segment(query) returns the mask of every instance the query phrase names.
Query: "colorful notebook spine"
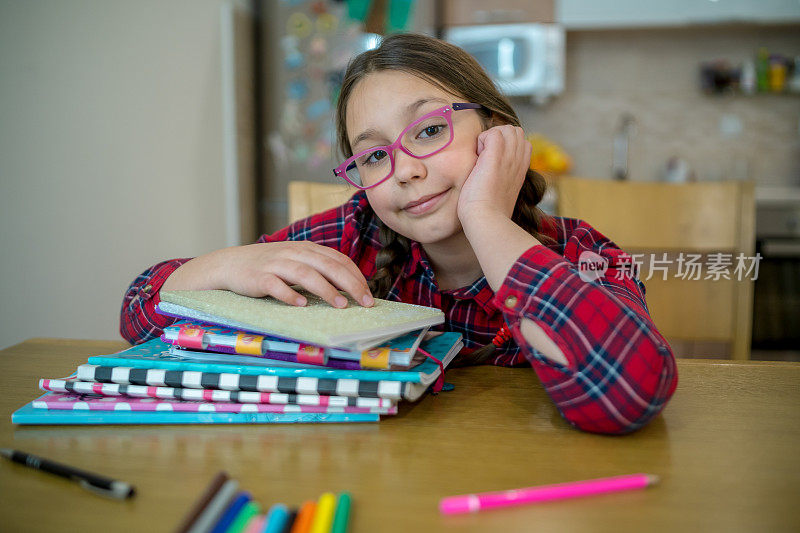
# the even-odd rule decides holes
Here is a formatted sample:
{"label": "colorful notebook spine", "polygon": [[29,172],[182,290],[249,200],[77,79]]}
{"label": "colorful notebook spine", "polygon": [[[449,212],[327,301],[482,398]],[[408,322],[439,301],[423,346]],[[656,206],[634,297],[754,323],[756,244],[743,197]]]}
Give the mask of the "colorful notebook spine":
{"label": "colorful notebook spine", "polygon": [[378,422],[381,415],[373,413],[264,413],[186,412],[160,411],[147,412],[83,410],[55,410],[35,408],[29,403],[12,413],[12,423],[24,425],[81,425],[110,424],[119,425],[166,424],[170,425],[193,424],[260,424],[283,423],[323,423]]}
{"label": "colorful notebook spine", "polygon": [[234,355],[240,355],[347,369],[386,369],[393,365],[404,366],[410,363],[425,330],[394,340],[392,346],[387,345],[356,352],[334,349],[288,341],[283,339],[196,322],[183,320],[164,329],[161,340],[183,349],[204,351]]}
{"label": "colorful notebook spine", "polygon": [[[171,347],[163,353],[142,356],[136,355],[129,355],[125,352],[111,355],[89,357],[88,362],[95,365],[106,366],[122,366],[136,368],[153,368],[171,371],[192,371],[218,373],[234,373],[244,375],[268,375],[280,377],[309,377],[329,379],[353,379],[365,381],[385,381],[432,382],[439,373],[439,366],[431,358],[407,370],[347,370],[305,365],[299,367],[295,364],[284,365],[256,365],[214,361],[197,360],[184,354],[187,350]],[[198,355],[203,352],[193,352]],[[158,338],[153,340],[161,342]]]}
{"label": "colorful notebook spine", "polygon": [[368,381],[353,379],[335,379],[304,377],[295,378],[270,375],[263,375],[170,370],[146,368],[116,367],[85,364],[77,368],[77,378],[82,381],[95,381],[103,383],[111,383],[182,388],[235,390],[242,391],[311,394],[354,397],[381,398],[396,400],[403,398],[408,383],[397,381]]}
{"label": "colorful notebook spine", "polygon": [[[227,351],[196,351],[174,345],[169,348],[169,353],[189,359],[205,362],[221,364],[238,364],[264,366],[284,366],[299,367],[310,364],[301,362],[295,354],[276,352],[268,352],[262,356],[242,355]],[[356,361],[333,359],[328,359],[324,365],[314,363],[312,366],[343,370],[359,370],[363,367]]]}
{"label": "colorful notebook spine", "polygon": [[[233,346],[215,346],[217,352],[221,348],[225,348],[228,353],[261,357],[268,357],[274,354],[283,354],[292,360],[299,363],[325,366],[328,361],[324,348],[305,344],[298,344],[270,341],[265,336],[244,332],[235,332],[230,336],[233,340]],[[205,351],[209,349],[210,340],[207,330],[199,325],[183,323],[177,326],[177,333],[175,337],[165,334],[163,339],[168,342],[174,338],[174,344],[182,348]],[[285,350],[277,350],[273,348],[286,346]]]}
{"label": "colorful notebook spine", "polygon": [[79,394],[48,392],[31,403],[34,408],[41,409],[64,410],[168,412],[183,412],[194,413],[198,412],[225,413],[350,413],[363,414],[370,413],[386,415],[396,414],[396,407],[386,408],[343,407],[286,404],[266,404],[219,402],[206,402],[144,398],[129,398],[117,396],[100,396],[92,394]]}
{"label": "colorful notebook spine", "polygon": [[41,379],[39,383],[40,390],[47,391],[80,394],[92,394],[108,396],[125,396],[139,398],[150,398],[197,401],[247,403],[266,404],[288,404],[314,406],[379,408],[388,409],[396,404],[390,399],[318,395],[314,394],[278,393],[212,389],[197,389],[104,383],[89,381],[78,381],[70,379]]}

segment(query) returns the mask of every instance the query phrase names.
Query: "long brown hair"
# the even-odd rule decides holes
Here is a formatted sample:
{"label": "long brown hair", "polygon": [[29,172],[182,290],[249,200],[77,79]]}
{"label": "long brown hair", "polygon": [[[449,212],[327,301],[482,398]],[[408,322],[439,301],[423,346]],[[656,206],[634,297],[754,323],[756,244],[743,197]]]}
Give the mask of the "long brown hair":
{"label": "long brown hair", "polygon": [[[361,53],[350,62],[345,73],[336,108],[336,125],[338,146],[343,158],[351,157],[352,151],[346,128],[346,114],[349,97],[357,83],[371,73],[389,70],[400,71],[416,76],[435,85],[448,92],[463,97],[465,101],[482,105],[485,129],[493,123],[520,126],[520,121],[507,99],[502,95],[477,61],[458,46],[424,35],[406,33],[387,36],[378,48]],[[374,297],[385,298],[398,276],[408,256],[410,244],[407,238],[393,231],[376,217],[380,230],[381,249],[376,258],[376,273],[368,282]],[[541,233],[542,222],[546,216],[537,206],[546,191],[546,180],[539,174],[529,169],[524,181],[511,219],[541,242],[550,242],[549,238]],[[495,346],[490,343],[462,358],[461,363],[474,364],[485,362],[494,354]]]}

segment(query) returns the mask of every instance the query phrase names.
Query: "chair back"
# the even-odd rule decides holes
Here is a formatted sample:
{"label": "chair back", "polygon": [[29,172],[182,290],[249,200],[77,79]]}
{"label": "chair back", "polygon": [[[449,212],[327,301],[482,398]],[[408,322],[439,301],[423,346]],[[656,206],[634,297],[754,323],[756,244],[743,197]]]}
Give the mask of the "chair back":
{"label": "chair back", "polygon": [[344,183],[323,183],[303,181],[290,181],[288,187],[288,213],[289,223],[338,206],[343,204],[358,190]]}
{"label": "chair back", "polygon": [[[690,356],[719,355],[742,359],[749,359],[752,326],[753,278],[735,271],[739,254],[752,259],[755,248],[755,213],[754,186],[752,182],[731,181],[675,184],[656,182],[639,182],[563,177],[556,181],[558,215],[584,220],[623,249],[642,261],[641,280],[645,283],[647,304],[655,324],[672,345],[677,355]],[[729,279],[712,271],[711,264],[715,262],[717,271],[723,268],[718,260],[731,260],[726,269]],[[690,254],[699,258],[700,269],[690,272],[687,267]]]}

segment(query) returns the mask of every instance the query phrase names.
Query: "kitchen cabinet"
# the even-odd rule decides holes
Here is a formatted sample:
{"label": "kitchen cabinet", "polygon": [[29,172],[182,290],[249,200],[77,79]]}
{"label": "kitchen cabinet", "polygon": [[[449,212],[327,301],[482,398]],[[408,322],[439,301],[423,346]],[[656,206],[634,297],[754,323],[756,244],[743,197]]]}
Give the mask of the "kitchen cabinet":
{"label": "kitchen cabinet", "polygon": [[667,2],[660,0],[556,0],[556,21],[564,25],[567,30],[576,29],[602,29],[648,27],[668,27],[703,24],[749,23],[785,23],[800,22],[800,1],[792,0],[671,0]]}
{"label": "kitchen cabinet", "polygon": [[527,0],[498,0],[488,3],[484,0],[442,0],[442,22],[445,27],[468,25],[484,24],[523,23],[552,23],[555,19],[555,0],[541,0],[534,2]]}

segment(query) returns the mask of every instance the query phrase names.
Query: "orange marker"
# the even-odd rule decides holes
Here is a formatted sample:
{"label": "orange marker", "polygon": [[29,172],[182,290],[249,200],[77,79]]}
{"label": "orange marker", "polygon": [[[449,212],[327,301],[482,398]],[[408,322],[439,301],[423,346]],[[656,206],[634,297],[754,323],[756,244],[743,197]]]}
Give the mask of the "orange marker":
{"label": "orange marker", "polygon": [[294,522],[290,531],[290,533],[308,533],[310,529],[316,510],[316,502],[312,501],[305,501],[298,512]]}

